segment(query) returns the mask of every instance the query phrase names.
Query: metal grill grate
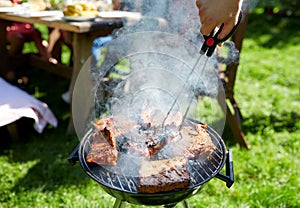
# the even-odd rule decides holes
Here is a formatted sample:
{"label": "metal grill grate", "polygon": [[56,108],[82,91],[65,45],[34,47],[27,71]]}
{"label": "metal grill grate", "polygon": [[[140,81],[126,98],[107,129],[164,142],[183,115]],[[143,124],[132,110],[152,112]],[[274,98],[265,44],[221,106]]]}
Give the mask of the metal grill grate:
{"label": "metal grill grate", "polygon": [[[92,131],[87,133],[80,146],[79,155],[81,164],[90,177],[99,183],[107,187],[124,192],[131,193],[138,193],[137,187],[138,179],[137,174],[132,174],[136,176],[127,175],[123,173],[122,168],[118,166],[108,167],[104,167],[91,163],[87,163],[85,159],[88,152],[91,146],[92,136]],[[188,188],[195,188],[208,181],[212,178],[217,174],[218,174],[224,165],[226,158],[226,149],[225,145],[223,141],[220,137],[214,130],[207,126],[207,131],[216,147],[214,151],[208,158],[202,159],[200,158],[196,160],[188,160],[188,170],[190,174],[190,184]]]}

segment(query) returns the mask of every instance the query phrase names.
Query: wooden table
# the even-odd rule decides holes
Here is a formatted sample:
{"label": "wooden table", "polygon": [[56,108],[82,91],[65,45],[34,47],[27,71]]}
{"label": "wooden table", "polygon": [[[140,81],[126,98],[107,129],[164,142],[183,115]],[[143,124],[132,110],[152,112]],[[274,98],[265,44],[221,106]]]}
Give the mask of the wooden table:
{"label": "wooden table", "polygon": [[[24,16],[16,14],[8,13],[0,13],[0,36],[1,40],[0,47],[0,56],[2,60],[7,56],[6,41],[1,41],[6,39],[6,26],[14,22],[20,22],[34,24],[41,24],[51,28],[57,28],[66,31],[71,37],[73,45],[74,58],[74,64],[71,79],[70,89],[71,93],[77,76],[83,64],[86,60],[91,54],[91,50],[92,42],[96,37],[103,36],[110,34],[114,29],[122,27],[123,23],[122,19],[104,19],[98,18],[94,21],[86,22],[70,22],[62,21],[60,17],[38,17]],[[70,73],[65,74],[62,72],[61,76],[67,77],[70,76]],[[54,64],[45,63],[44,67],[47,68],[47,66],[52,65],[52,69]],[[53,73],[59,73],[54,69]]]}
{"label": "wooden table", "polygon": [[[57,28],[66,31],[72,40],[73,48],[73,68],[71,69],[67,67],[60,64],[56,65],[46,62],[41,60],[36,57],[31,60],[31,64],[36,66],[39,68],[45,69],[54,73],[62,76],[71,79],[69,89],[71,93],[73,92],[74,84],[83,64],[91,54],[91,49],[93,40],[97,37],[109,35],[114,29],[122,27],[124,21],[120,18],[105,19],[97,18],[93,21],[81,22],[71,22],[63,21],[61,17],[39,17],[27,15],[23,15],[10,13],[0,13],[0,63],[1,67],[5,66],[8,62],[8,53],[6,47],[6,26],[11,24],[13,22],[20,22],[34,24],[41,24],[51,28]],[[70,132],[73,129],[71,121],[69,127]]]}

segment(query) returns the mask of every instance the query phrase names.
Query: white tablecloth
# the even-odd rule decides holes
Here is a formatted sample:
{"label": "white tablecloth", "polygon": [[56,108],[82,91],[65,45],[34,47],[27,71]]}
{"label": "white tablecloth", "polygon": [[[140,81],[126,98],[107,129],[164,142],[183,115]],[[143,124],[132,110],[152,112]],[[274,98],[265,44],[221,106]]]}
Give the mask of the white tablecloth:
{"label": "white tablecloth", "polygon": [[42,133],[46,125],[49,124],[55,127],[57,126],[57,120],[53,113],[46,103],[40,101],[24,91],[8,83],[0,77],[0,126],[3,126],[13,122],[21,118],[22,117],[26,117],[34,119],[35,121],[34,127],[37,132]]}

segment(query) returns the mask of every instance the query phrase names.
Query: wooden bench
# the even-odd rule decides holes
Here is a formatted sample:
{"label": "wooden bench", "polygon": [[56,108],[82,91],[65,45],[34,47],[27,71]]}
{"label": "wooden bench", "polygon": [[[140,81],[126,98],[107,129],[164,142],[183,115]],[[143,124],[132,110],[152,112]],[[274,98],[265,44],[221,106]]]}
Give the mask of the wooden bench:
{"label": "wooden bench", "polygon": [[29,65],[33,67],[39,68],[59,76],[69,79],[71,79],[72,75],[72,71],[73,71],[72,67],[68,66],[64,64],[59,63],[55,64],[48,62],[46,62],[40,57],[35,54],[29,54]]}

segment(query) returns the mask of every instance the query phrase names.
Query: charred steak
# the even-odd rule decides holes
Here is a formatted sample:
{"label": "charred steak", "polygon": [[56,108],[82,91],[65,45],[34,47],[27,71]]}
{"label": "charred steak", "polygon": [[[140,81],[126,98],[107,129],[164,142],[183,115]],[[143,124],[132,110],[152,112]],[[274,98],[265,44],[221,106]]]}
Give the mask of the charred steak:
{"label": "charred steak", "polygon": [[141,166],[139,172],[139,181],[137,185],[138,191],[142,193],[155,193],[172,191],[176,189],[183,189],[189,186],[190,182],[190,177],[189,173],[187,169],[187,162],[185,158],[181,157],[182,158],[174,158],[163,160],[148,161],[144,161]]}

